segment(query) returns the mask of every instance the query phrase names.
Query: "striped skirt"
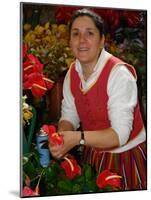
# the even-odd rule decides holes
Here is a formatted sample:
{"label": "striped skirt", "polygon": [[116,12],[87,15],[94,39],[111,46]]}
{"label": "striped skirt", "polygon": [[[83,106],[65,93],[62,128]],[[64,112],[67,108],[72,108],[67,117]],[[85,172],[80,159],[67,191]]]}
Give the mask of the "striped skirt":
{"label": "striped skirt", "polygon": [[83,158],[84,163],[89,163],[93,168],[94,166],[96,170],[99,174],[102,170],[108,169],[112,172],[114,172],[121,176],[122,176],[121,182],[121,190],[143,190],[147,189],[147,181],[146,183],[147,176],[146,171],[147,173],[147,167],[146,152],[147,154],[146,147],[146,142],[143,142],[134,148],[122,153],[117,153],[103,152],[98,150],[94,148],[86,147],[84,151],[84,160]]}

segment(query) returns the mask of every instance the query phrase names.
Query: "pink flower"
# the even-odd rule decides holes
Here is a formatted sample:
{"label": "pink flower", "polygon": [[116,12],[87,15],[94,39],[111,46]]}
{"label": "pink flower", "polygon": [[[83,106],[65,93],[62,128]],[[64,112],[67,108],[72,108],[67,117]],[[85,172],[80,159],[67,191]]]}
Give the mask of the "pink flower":
{"label": "pink flower", "polygon": [[26,186],[24,186],[22,193],[23,198],[24,197],[33,196],[39,196],[39,190],[38,192],[39,188],[37,186],[34,192],[30,187]]}

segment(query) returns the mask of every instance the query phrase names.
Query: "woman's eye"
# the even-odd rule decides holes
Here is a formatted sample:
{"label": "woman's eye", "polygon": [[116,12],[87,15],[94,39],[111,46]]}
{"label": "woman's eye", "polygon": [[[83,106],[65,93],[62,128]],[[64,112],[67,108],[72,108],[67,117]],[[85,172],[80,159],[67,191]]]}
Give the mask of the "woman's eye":
{"label": "woman's eye", "polygon": [[78,36],[78,32],[74,32],[73,31],[72,36]]}
{"label": "woman's eye", "polygon": [[88,32],[89,35],[93,35],[93,32]]}
{"label": "woman's eye", "polygon": [[88,35],[91,36],[93,35],[93,32],[88,32]]}

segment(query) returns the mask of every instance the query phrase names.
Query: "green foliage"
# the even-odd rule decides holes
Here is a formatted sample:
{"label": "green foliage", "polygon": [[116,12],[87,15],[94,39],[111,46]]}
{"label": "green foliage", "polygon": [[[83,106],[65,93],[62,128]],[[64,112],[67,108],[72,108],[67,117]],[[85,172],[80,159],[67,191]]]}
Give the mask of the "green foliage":
{"label": "green foliage", "polygon": [[39,187],[40,191],[40,195],[45,196],[50,196],[68,194],[76,194],[85,193],[98,192],[99,190],[96,184],[96,180],[97,174],[88,164],[86,164],[82,167],[81,168],[81,174],[80,176],[76,176],[75,178],[71,180],[67,178],[64,171],[60,166],[60,162],[58,161],[51,160],[49,166],[45,168],[42,168],[39,163],[38,152],[37,153],[35,149],[34,152],[27,154],[23,158],[23,186],[27,185],[26,184],[26,176],[28,176],[30,180],[30,187],[34,189],[36,186],[40,177],[41,177]]}

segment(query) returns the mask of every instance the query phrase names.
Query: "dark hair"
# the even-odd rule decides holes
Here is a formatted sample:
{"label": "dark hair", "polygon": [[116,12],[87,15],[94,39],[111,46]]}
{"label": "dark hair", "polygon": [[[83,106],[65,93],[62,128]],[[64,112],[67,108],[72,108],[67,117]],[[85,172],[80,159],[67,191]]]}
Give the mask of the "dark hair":
{"label": "dark hair", "polygon": [[77,10],[74,12],[71,18],[69,25],[69,33],[71,33],[71,31],[72,25],[76,18],[84,16],[87,16],[91,18],[99,31],[101,37],[104,33],[104,23],[102,18],[94,12],[88,9],[84,8],[83,9]]}

